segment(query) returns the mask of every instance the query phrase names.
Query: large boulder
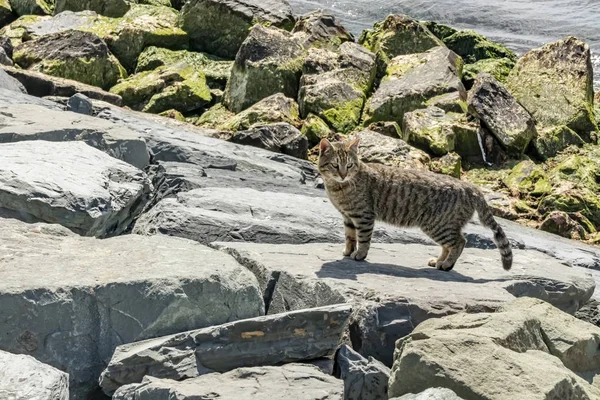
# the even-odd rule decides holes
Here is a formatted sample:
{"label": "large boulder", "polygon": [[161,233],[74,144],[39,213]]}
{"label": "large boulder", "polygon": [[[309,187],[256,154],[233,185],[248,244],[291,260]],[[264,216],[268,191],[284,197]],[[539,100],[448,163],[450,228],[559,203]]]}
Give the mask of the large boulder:
{"label": "large boulder", "polygon": [[523,298],[501,308],[500,312],[489,314],[461,314],[427,321],[418,326],[412,334],[397,341],[389,389],[390,397],[419,392],[433,386],[440,386],[452,389],[459,397],[501,400],[512,398],[527,399],[575,398],[592,400],[600,397],[600,390],[591,383],[600,371],[600,362],[595,350],[600,342],[600,328],[579,320],[540,300]]}
{"label": "large boulder", "polygon": [[54,2],[50,0],[49,1],[43,0],[9,0],[10,5],[14,13],[19,16],[34,15],[48,15],[52,14]]}
{"label": "large boulder", "polygon": [[519,59],[507,80],[507,87],[521,105],[533,116],[539,130],[565,125],[588,141],[590,137],[590,132],[597,130],[593,112],[593,71],[589,46],[573,37],[569,38],[532,50]]}
{"label": "large boulder", "polygon": [[451,112],[447,113],[438,107],[432,106],[425,109],[405,113],[403,121],[403,133],[408,142],[437,156],[442,156],[453,151],[466,158],[481,160],[482,151],[479,144],[479,125],[468,121],[465,115]]}
{"label": "large boulder", "polygon": [[354,42],[354,37],[336,18],[332,13],[320,9],[310,13],[299,17],[292,31],[296,36],[300,37],[304,47],[337,48],[343,43],[348,42]]}
{"label": "large boulder", "polygon": [[144,71],[131,76],[110,89],[111,93],[116,94],[123,98],[123,103],[133,109],[153,113],[159,113],[172,109],[185,113],[198,109],[212,101],[210,90],[206,84],[206,78],[201,69],[196,68],[194,64],[188,64],[185,60],[178,63],[162,67],[152,71]]}
{"label": "large boulder", "polygon": [[344,381],[344,400],[387,400],[388,384],[390,370],[380,362],[373,358],[366,359],[346,345],[342,345],[336,354],[335,362],[335,368],[336,376]]}
{"label": "large boulder", "polygon": [[0,206],[22,214],[26,218],[61,224],[83,235],[103,237],[123,232],[139,213],[150,190],[149,183],[144,173],[140,170],[79,141],[62,143],[43,141],[24,141],[22,142],[0,144]]}
{"label": "large boulder", "polygon": [[54,14],[56,15],[66,11],[71,11],[76,12],[89,10],[108,17],[121,17],[127,13],[132,5],[136,1],[124,0],[86,0],[82,1],[78,0],[77,1],[71,0],[55,0]]}
{"label": "large boulder", "polygon": [[511,71],[514,67],[515,63],[512,59],[506,58],[501,58],[499,59],[483,59],[471,64],[466,64],[463,69],[463,81],[468,91],[472,87],[478,74],[483,72],[491,74],[497,80],[502,83],[505,83]]}
{"label": "large boulder", "polygon": [[359,43],[371,51],[376,54],[379,66],[379,75],[383,74],[388,63],[394,58],[398,56],[425,52],[430,49],[439,46],[444,46],[443,42],[432,33],[428,29],[424,24],[405,15],[390,15],[384,20],[376,23],[372,29],[363,31],[359,39]]}
{"label": "large boulder", "polygon": [[121,346],[117,348],[114,355],[100,379],[100,384],[105,393],[112,395],[116,389],[124,385],[141,382],[144,376],[179,380],[191,378],[213,372],[226,372],[239,367],[246,367],[276,365],[283,363],[315,359],[333,355],[347,326],[352,309],[351,305],[341,304],[332,306],[237,321],[222,325]]}
{"label": "large boulder", "polygon": [[298,129],[287,123],[277,123],[273,124],[268,124],[254,127],[248,130],[236,132],[229,140],[235,143],[263,148],[268,150],[285,154],[298,158],[307,159],[308,143],[308,139]]}
{"label": "large boulder", "polygon": [[197,50],[231,59],[235,58],[238,51],[249,34],[253,25],[257,24],[291,30],[294,25],[294,19],[290,5],[284,0],[194,0],[186,2],[182,9],[179,24],[184,31],[188,32],[193,47]]}
{"label": "large boulder", "polygon": [[395,138],[367,129],[355,133],[355,137],[359,139],[360,145],[360,156],[363,162],[371,163],[384,164],[390,166],[417,169],[426,169],[430,161],[430,157],[424,152],[409,145],[402,139],[398,137]]}
{"label": "large boulder", "polygon": [[317,367],[306,364],[287,364],[279,367],[263,367],[241,368],[222,374],[210,374],[179,382],[173,380],[150,378],[146,378],[139,384],[134,384],[126,386],[117,391],[113,397],[114,400],[152,400],[164,396],[173,397],[179,400],[190,400],[206,398],[241,399],[253,400],[274,399],[284,397],[296,400],[338,400],[342,398],[343,391],[342,382],[322,372]]}
{"label": "large boulder", "polygon": [[123,78],[126,74],[119,62],[111,53],[105,42],[95,34],[72,30],[49,35],[23,43],[14,50],[14,60],[20,67],[44,73],[50,75],[73,80],[107,89],[114,85],[118,79]]}
{"label": "large boulder", "polygon": [[253,125],[262,124],[284,122],[294,125],[299,125],[300,123],[298,104],[291,98],[287,97],[281,93],[277,93],[262,100],[238,114],[234,116],[230,116],[216,125],[223,129],[234,131],[250,129]]}
{"label": "large boulder", "polygon": [[[98,377],[109,361],[116,347],[122,344],[257,316],[265,313],[262,296],[255,277],[231,258],[224,254],[193,242],[169,237],[147,237],[128,235],[102,240],[81,237],[60,226],[43,224],[26,224],[13,219],[3,219],[0,235],[0,248],[3,254],[12,254],[0,260],[0,319],[7,322],[0,326],[0,348],[13,352],[27,354],[70,374],[71,400],[85,399],[98,386]],[[44,274],[38,273],[43,259]]]}
{"label": "large boulder", "polygon": [[311,49],[304,63],[302,77],[300,83],[300,91],[298,96],[301,115],[306,118],[311,112],[320,117],[334,130],[341,133],[346,133],[352,130],[360,123],[362,111],[366,97],[370,93],[375,76],[376,70],[375,56],[358,44],[352,43],[345,43],[340,46],[338,53],[317,48]]}
{"label": "large boulder", "polygon": [[39,22],[52,19],[48,16],[30,15],[26,15],[21,17],[9,24],[0,29],[0,36],[9,38],[9,39],[14,47],[22,43],[24,38],[29,39],[29,27]]}
{"label": "large boulder", "polygon": [[531,116],[499,82],[491,74],[483,73],[477,77],[473,87],[469,92],[467,103],[471,114],[477,117],[494,136],[510,151],[516,154],[523,154],[531,141],[537,134],[534,121]]}
{"label": "large boulder", "polygon": [[287,96],[293,98],[297,97],[305,52],[299,40],[288,32],[277,28],[255,25],[246,39],[241,46],[237,54],[225,92],[224,102],[231,111],[238,113],[267,97],[277,93],[282,93]]}
{"label": "large boulder", "polygon": [[555,156],[564,150],[571,146],[581,146],[585,144],[585,141],[574,131],[570,128],[564,125],[555,127],[539,130],[533,140],[534,152],[535,156],[542,160],[546,160]]}
{"label": "large boulder", "polygon": [[29,356],[12,354],[0,350],[0,393],[5,399],[24,400],[69,400],[69,378],[67,374],[59,370],[48,365],[44,364]]}
{"label": "large boulder", "polygon": [[383,79],[379,87],[365,105],[363,118],[366,124],[379,121],[395,121],[402,125],[404,113],[425,107],[428,100],[444,94],[458,92],[461,99],[466,100],[467,96],[465,89],[461,81],[463,62],[455,53],[444,47],[437,47],[424,53],[399,56],[390,61],[387,70],[387,75]]}
{"label": "large boulder", "polygon": [[[372,244],[367,268],[341,256],[343,246],[340,242],[332,244],[315,243],[301,245],[293,244],[225,243],[214,244],[227,250],[256,275],[266,295],[266,306],[269,314],[291,309],[302,309],[340,302],[340,297],[350,302],[357,302],[350,327],[350,338],[354,349],[364,356],[372,356],[391,367],[394,343],[425,320],[463,311],[473,312],[496,309],[505,303],[524,296],[540,298],[572,313],[583,305],[592,295],[596,282],[583,270],[565,269],[561,262],[531,250],[515,250],[515,264],[511,273],[502,270],[497,249],[466,248],[457,267],[459,274],[452,276],[426,267],[428,258],[439,255],[440,247],[418,243],[413,239],[411,244],[400,244],[412,241],[406,235],[393,244]],[[336,229],[343,231],[341,220]]]}
{"label": "large boulder", "polygon": [[22,93],[28,93],[22,83],[10,75],[4,70],[0,68],[0,88],[11,91]]}
{"label": "large boulder", "polygon": [[515,62],[517,58],[515,53],[504,46],[500,44],[492,42],[483,36],[471,30],[463,30],[455,33],[443,39],[444,44],[450,49],[463,58],[466,63],[474,63],[480,60],[489,59],[499,59],[506,58]]}

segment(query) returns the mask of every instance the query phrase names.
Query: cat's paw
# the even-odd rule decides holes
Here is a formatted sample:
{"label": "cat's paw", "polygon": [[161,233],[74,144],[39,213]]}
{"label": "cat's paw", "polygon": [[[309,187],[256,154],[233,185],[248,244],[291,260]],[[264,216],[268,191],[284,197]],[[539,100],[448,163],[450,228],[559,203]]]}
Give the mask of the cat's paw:
{"label": "cat's paw", "polygon": [[365,259],[367,256],[367,251],[356,250],[349,256],[353,259],[357,261],[361,261]]}
{"label": "cat's paw", "polygon": [[345,257],[352,256],[350,255],[354,252],[353,251],[352,249],[349,250],[347,249],[343,251],[343,256]]}
{"label": "cat's paw", "polygon": [[448,262],[445,262],[441,263],[437,263],[439,264],[435,266],[438,270],[445,271],[447,272],[452,270],[453,269],[455,264],[449,264]]}
{"label": "cat's paw", "polygon": [[437,263],[438,259],[436,258],[430,258],[428,262],[428,266],[432,267],[436,267],[437,265]]}

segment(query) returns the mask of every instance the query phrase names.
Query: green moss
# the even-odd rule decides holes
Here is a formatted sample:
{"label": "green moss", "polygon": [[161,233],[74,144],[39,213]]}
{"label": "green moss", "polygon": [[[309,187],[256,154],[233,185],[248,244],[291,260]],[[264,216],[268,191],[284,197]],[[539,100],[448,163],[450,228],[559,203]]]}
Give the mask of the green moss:
{"label": "green moss", "polygon": [[153,6],[172,7],[171,0],[139,0],[139,4],[149,5]]}
{"label": "green moss", "polygon": [[171,110],[164,111],[158,114],[161,116],[177,120],[178,121],[185,122],[186,118],[178,111],[173,109],[169,109]]}
{"label": "green moss", "polygon": [[433,162],[432,167],[433,171],[446,175],[448,175],[456,178],[460,178],[461,174],[462,163],[461,162],[462,160],[459,154],[453,153],[449,153],[439,159]]}
{"label": "green moss", "polygon": [[288,98],[285,105],[277,104],[272,104],[272,99],[279,95],[275,95],[265,99],[236,115],[227,121],[221,128],[226,130],[235,131],[248,129],[253,125],[259,123],[266,123],[287,122],[293,125],[300,125],[299,110],[297,103]]}
{"label": "green moss", "polygon": [[194,123],[194,125],[210,128],[218,129],[227,124],[227,121],[235,115],[228,110],[221,104],[217,104],[202,114]]}
{"label": "green moss", "polygon": [[16,20],[8,25],[3,27],[0,31],[0,36],[9,38],[15,48],[25,40],[29,40],[30,36],[28,32],[28,29],[30,26],[42,21],[52,18],[48,16],[30,15],[27,15],[20,17]]}
{"label": "green moss", "polygon": [[464,66],[463,81],[467,89],[470,89],[473,85],[476,78],[479,73],[484,72],[489,73],[495,77],[500,82],[504,83],[513,68],[514,68],[515,62],[509,58],[499,58],[495,59],[483,59],[471,64],[467,64]]}
{"label": "green moss", "polygon": [[443,40],[446,46],[464,59],[468,63],[473,63],[479,60],[485,59],[506,58],[516,61],[517,57],[516,54],[504,46],[489,40],[483,36],[470,30],[459,31]]}
{"label": "green moss", "polygon": [[552,186],[544,170],[539,166],[530,161],[523,161],[515,166],[510,173],[504,180],[504,182],[511,192],[515,195],[521,197],[526,197],[527,195],[540,196],[550,193],[552,189]]}
{"label": "green moss", "polygon": [[361,116],[362,107],[364,102],[364,97],[353,101],[341,103],[332,108],[323,111],[320,115],[323,120],[336,131],[342,133],[347,133],[354,129],[359,124]]}
{"label": "green moss", "polygon": [[458,30],[450,26],[431,21],[427,21],[422,24],[427,27],[438,39],[443,40],[454,34],[458,32]]}
{"label": "green moss", "polygon": [[307,138],[309,142],[310,147],[317,145],[321,139],[326,138],[330,136],[332,132],[328,125],[319,117],[313,114],[309,114],[303,124],[301,131]]}
{"label": "green moss", "polygon": [[581,146],[585,143],[581,137],[571,129],[566,126],[560,126],[558,127],[538,131],[538,135],[534,139],[533,144],[536,151],[536,155],[543,160],[553,157],[571,145]]}

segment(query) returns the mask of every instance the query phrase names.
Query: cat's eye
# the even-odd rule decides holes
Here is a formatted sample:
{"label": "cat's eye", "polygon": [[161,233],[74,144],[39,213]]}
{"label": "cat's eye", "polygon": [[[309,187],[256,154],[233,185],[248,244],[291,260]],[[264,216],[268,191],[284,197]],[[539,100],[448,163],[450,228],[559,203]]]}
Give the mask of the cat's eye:
{"label": "cat's eye", "polygon": [[354,165],[353,163],[348,163],[347,166],[348,169],[352,168]]}
{"label": "cat's eye", "polygon": [[331,166],[336,169],[338,168],[338,164],[334,163],[331,163]]}

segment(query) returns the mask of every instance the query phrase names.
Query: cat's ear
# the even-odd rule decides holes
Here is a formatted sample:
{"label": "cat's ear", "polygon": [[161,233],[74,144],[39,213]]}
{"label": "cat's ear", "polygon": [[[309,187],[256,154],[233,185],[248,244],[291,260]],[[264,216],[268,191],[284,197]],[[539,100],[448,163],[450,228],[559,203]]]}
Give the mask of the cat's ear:
{"label": "cat's ear", "polygon": [[358,154],[359,142],[359,138],[357,137],[355,137],[349,141],[348,142],[346,146],[347,150],[355,153]]}
{"label": "cat's ear", "polygon": [[319,150],[320,148],[320,154],[322,154],[326,152],[328,150],[332,148],[332,144],[326,139],[325,138],[321,140],[320,143]]}

